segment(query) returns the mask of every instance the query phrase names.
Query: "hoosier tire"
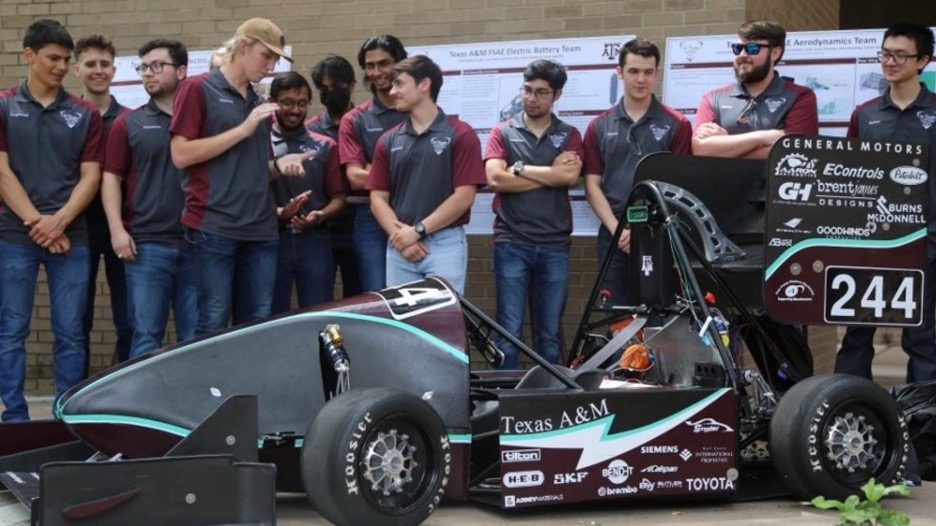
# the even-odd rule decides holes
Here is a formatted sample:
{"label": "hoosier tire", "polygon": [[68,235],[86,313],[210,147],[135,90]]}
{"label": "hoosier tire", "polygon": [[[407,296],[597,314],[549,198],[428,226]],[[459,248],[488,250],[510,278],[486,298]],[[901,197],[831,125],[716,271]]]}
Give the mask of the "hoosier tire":
{"label": "hoosier tire", "polygon": [[365,388],[351,390],[328,402],[310,426],[304,442],[302,456],[302,477],[309,499],[323,517],[339,526],[415,526],[423,522],[437,507],[445,489],[450,471],[451,449],[445,428],[439,416],[426,402],[408,393],[384,388]]}
{"label": "hoosier tire", "polygon": [[866,379],[850,375],[837,374],[810,377],[796,384],[781,398],[770,425],[770,448],[776,469],[791,492],[804,499],[820,496],[842,500],[853,494],[860,494],[860,487],[872,476],[878,482],[888,484],[899,482],[904,475],[910,452],[908,427],[894,399],[882,388]]}

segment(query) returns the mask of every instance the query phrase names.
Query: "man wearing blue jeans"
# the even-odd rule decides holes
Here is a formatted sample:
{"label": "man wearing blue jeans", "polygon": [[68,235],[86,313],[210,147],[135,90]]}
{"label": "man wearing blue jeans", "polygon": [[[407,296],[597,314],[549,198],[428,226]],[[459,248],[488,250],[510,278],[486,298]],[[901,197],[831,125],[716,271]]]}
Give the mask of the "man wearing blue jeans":
{"label": "man wearing blue jeans", "polygon": [[[270,100],[279,105],[272,133],[274,155],[279,156],[289,153],[314,152],[315,156],[305,162],[305,175],[301,177],[278,178],[271,183],[279,213],[279,243],[272,313],[286,312],[290,308],[294,282],[300,308],[333,300],[335,274],[332,247],[332,234],[327,221],[339,214],[344,207],[345,189],[339,165],[336,143],[331,138],[306,130],[304,123],[311,97],[311,87],[304,77],[295,71],[276,76],[270,85]],[[296,209],[295,202],[300,199],[303,203]],[[288,207],[291,200],[295,206]]]}
{"label": "man wearing blue jeans", "polygon": [[391,94],[395,100],[397,110],[410,113],[407,120],[382,136],[378,141],[367,185],[371,193],[371,205],[374,215],[388,236],[386,266],[388,287],[434,276],[445,278],[460,295],[464,292],[467,261],[467,244],[463,226],[469,219],[477,188],[486,184],[480,153],[480,142],[470,126],[454,117],[449,117],[435,104],[442,85],[442,74],[437,64],[426,56],[414,56],[394,65]]}
{"label": "man wearing blue jeans", "polygon": [[381,35],[367,39],[358,52],[358,63],[365,72],[365,83],[374,95],[372,99],[357,106],[343,116],[339,131],[340,160],[352,192],[347,201],[354,215],[352,238],[358,257],[361,286],[364,291],[380,290],[386,286],[385,262],[387,242],[387,235],[372,213],[368,194],[365,189],[374,157],[377,141],[380,136],[406,119],[406,114],[395,108],[396,102],[390,93],[394,65],[408,56],[401,41],[392,35]]}
{"label": "man wearing blue jeans", "polygon": [[[492,206],[495,213],[493,259],[496,290],[496,322],[521,341],[528,293],[532,287],[534,297],[533,320],[534,350],[551,363],[558,363],[561,352],[560,329],[568,290],[570,240],[572,224],[568,187],[576,182],[582,167],[582,140],[579,132],[552,113],[553,104],[561,97],[568,75],[562,65],[548,60],[536,60],[525,69],[521,89],[523,112],[497,125],[489,137],[484,157],[488,184],[497,193]],[[519,350],[499,336],[497,343],[504,355],[503,369],[518,369]]]}
{"label": "man wearing blue jeans", "polygon": [[197,288],[194,258],[184,239],[180,219],[185,197],[181,187],[182,171],[172,166],[169,149],[173,99],[179,85],[186,77],[188,56],[183,43],[173,40],[158,39],[147,42],[139,51],[140,63],[137,68],[150,99],[147,104],[117,119],[108,137],[101,194],[109,225],[112,248],[118,258],[124,261],[132,334],[130,356],[135,357],[162,347],[171,304],[178,342],[194,337],[197,314]]}
{"label": "man wearing blue jeans", "polygon": [[[268,180],[279,174],[297,175],[302,173],[302,163],[310,154],[293,154],[272,160],[270,142],[271,116],[278,108],[277,103],[263,103],[251,85],[271,73],[279,57],[291,60],[284,50],[285,40],[281,30],[269,20],[254,17],[239,27],[222,66],[207,73],[185,79],[174,98],[170,148],[173,163],[184,171],[185,206],[182,219],[186,240],[193,246],[199,290],[196,336],[224,329],[231,318],[237,324],[266,317],[271,313],[278,241],[277,216]],[[236,288],[236,305],[231,303]]]}
{"label": "man wearing blue jeans", "polygon": [[82,380],[85,368],[83,315],[87,294],[89,266],[88,234],[83,213],[99,188],[103,133],[100,112],[89,103],[67,93],[62,86],[74,44],[66,29],[58,21],[42,19],[29,26],[23,39],[24,57],[29,66],[26,82],[0,93],[0,295],[0,394],[4,405],[3,421],[29,419],[28,407],[23,393],[26,364],[25,341],[29,333],[39,265],[45,265],[50,295],[54,374],[57,397]]}
{"label": "man wearing blue jeans", "polygon": [[[125,361],[129,357],[132,335],[128,313],[126,293],[126,282],[123,265],[112,250],[107,221],[100,197],[96,196],[85,212],[89,240],[90,266],[87,303],[83,319],[87,341],[93,328],[99,263],[103,259],[106,279],[109,291],[110,311],[116,333],[113,362]],[[91,35],[77,40],[74,52],[76,73],[83,85],[82,98],[98,108],[102,117],[105,145],[109,131],[117,117],[130,110],[120,105],[110,91],[116,70],[114,62],[116,52],[113,42],[101,35]],[[90,341],[85,342],[85,354],[87,359],[85,377],[90,363]]]}

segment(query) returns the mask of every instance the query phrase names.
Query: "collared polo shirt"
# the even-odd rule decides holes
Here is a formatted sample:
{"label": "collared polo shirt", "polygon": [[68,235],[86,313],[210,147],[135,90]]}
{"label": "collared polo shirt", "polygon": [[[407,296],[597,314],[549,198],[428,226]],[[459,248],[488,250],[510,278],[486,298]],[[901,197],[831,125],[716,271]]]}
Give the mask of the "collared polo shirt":
{"label": "collared polo shirt", "polygon": [[661,103],[654,96],[645,114],[636,123],[628,116],[620,102],[595,118],[587,127],[584,142],[584,174],[601,175],[601,188],[608,201],[615,216],[621,216],[634,184],[635,171],[639,162],[645,155],[656,152],[669,151],[676,154],[689,154],[691,149],[692,126],[681,113]]}
{"label": "collared polo shirt", "polygon": [[[91,239],[102,238],[106,239],[109,235],[109,230],[106,217],[102,203],[100,193],[98,193],[88,206],[85,212],[87,220],[88,228]],[[109,133],[114,123],[118,117],[130,111],[130,109],[119,104],[115,97],[111,94],[111,102],[107,111],[101,115],[104,133],[105,155],[106,158],[106,146]]]}
{"label": "collared polo shirt", "polygon": [[305,126],[308,131],[329,137],[337,143],[339,134],[339,123],[334,122],[327,110],[321,112],[305,121]]}
{"label": "collared polo shirt", "polygon": [[890,87],[886,90],[882,96],[874,98],[856,107],[851,116],[847,137],[895,142],[928,144],[930,149],[928,172],[930,180],[929,189],[929,233],[936,233],[936,184],[932,181],[936,175],[936,94],[929,91],[925,85],[921,84],[921,91],[915,101],[903,109],[895,105],[890,96]]}
{"label": "collared polo shirt", "polygon": [[[412,225],[423,220],[454,193],[456,187],[469,185],[486,186],[486,178],[480,150],[480,141],[470,126],[454,117],[449,117],[440,109],[438,115],[431,125],[420,134],[416,133],[408,119],[382,136],[378,141],[366,188],[370,190],[390,191],[390,204],[400,221]],[[448,226],[465,225],[470,219],[470,210]]]}
{"label": "collared polo shirt", "polygon": [[[35,208],[42,214],[54,214],[66,204],[80,179],[82,162],[102,162],[103,128],[100,113],[93,105],[61,89],[55,101],[45,108],[32,97],[24,83],[0,93],[0,151],[8,152],[10,167],[22,185]],[[29,229],[8,207],[0,205],[0,239],[9,243],[30,244]],[[88,243],[85,215],[80,213],[64,232],[73,245]]]}
{"label": "collared polo shirt", "polygon": [[124,226],[137,242],[155,242],[174,245],[183,245],[183,239],[181,220],[185,198],[182,188],[183,171],[172,165],[170,149],[170,126],[172,117],[161,110],[151,99],[147,104],[120,117],[114,124],[108,137],[103,170],[123,177],[124,194],[122,215]]}
{"label": "collared polo shirt", "polygon": [[774,77],[766,89],[756,97],[752,97],[740,82],[710,91],[703,96],[697,111],[695,125],[713,122],[725,129],[731,135],[766,129],[782,129],[789,134],[805,134],[814,135],[818,133],[818,108],[815,93],[810,89],[783,78],[776,71]]}
{"label": "collared polo shirt", "polygon": [[302,129],[298,135],[282,134],[275,126],[271,137],[274,153],[277,157],[290,153],[306,153],[312,151],[316,152],[314,157],[303,162],[305,174],[301,176],[281,176],[271,182],[276,206],[284,206],[289,200],[306,191],[311,190],[311,194],[302,209],[303,214],[321,209],[328,204],[332,195],[346,191],[338,159],[337,144],[329,137]]}
{"label": "collared polo shirt", "polygon": [[[494,242],[512,242],[566,249],[570,246],[570,237],[573,227],[568,187],[555,187],[543,186],[528,191],[496,193],[493,202],[493,210],[496,215],[494,225]],[[485,159],[502,159],[510,166],[519,160],[530,166],[551,166],[558,155],[565,151],[572,151],[584,158],[581,134],[576,129],[553,115],[550,127],[539,138],[525,125],[522,112],[509,120],[499,123],[492,131],[486,146]]]}
{"label": "collared polo shirt", "polygon": [[[265,120],[258,124],[253,134],[209,161],[188,167],[183,178],[185,202],[182,224],[191,228],[237,240],[254,241],[278,239],[276,212],[269,184],[270,137],[271,121]],[[174,100],[171,134],[196,139],[218,135],[242,123],[256,106],[263,102],[253,89],[249,89],[246,98],[225,79],[219,68],[187,79],[181,83]]]}
{"label": "collared polo shirt", "polygon": [[375,150],[378,140],[384,133],[407,119],[407,114],[385,106],[376,96],[371,100],[356,106],[343,116],[340,126],[338,139],[341,165],[355,163],[363,165],[372,164]]}

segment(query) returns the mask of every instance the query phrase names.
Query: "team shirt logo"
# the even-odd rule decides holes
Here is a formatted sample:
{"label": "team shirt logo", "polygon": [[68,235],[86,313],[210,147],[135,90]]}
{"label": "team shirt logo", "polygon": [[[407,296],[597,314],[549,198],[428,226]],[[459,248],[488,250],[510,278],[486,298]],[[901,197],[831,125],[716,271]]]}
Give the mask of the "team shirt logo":
{"label": "team shirt logo", "polygon": [[550,141],[555,148],[560,148],[566,140],[567,136],[567,132],[554,132],[548,136]]}
{"label": "team shirt logo", "polygon": [[433,149],[437,155],[441,155],[446,149],[451,142],[451,138],[447,137],[434,137],[430,139]]}
{"label": "team shirt logo", "polygon": [[651,124],[650,127],[652,133],[654,137],[659,143],[670,129],[669,125],[662,126],[660,125]]}
{"label": "team shirt logo", "polygon": [[764,102],[767,105],[768,109],[771,113],[775,113],[782,105],[786,103],[786,98],[773,98],[772,99],[768,99]]}
{"label": "team shirt logo", "polygon": [[923,111],[916,113],[923,128],[928,130],[936,121],[936,115],[930,113],[926,113]]}
{"label": "team shirt logo", "polygon": [[[317,146],[312,145],[308,145],[303,144],[299,148],[302,153],[315,152],[316,156],[319,149]],[[315,156],[313,156],[310,160],[315,158]]]}
{"label": "team shirt logo", "polygon": [[59,112],[61,116],[64,119],[65,123],[70,129],[75,127],[81,119],[82,115],[80,112],[76,111],[63,110]]}

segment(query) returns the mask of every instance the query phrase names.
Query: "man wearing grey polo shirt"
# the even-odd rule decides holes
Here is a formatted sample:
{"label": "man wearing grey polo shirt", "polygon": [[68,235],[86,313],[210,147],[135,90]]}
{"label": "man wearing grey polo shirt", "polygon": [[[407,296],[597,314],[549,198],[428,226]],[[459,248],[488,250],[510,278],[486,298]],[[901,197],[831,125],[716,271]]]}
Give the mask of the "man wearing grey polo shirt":
{"label": "man wearing grey polo shirt", "polygon": [[[223,329],[231,318],[237,324],[265,317],[271,313],[278,241],[277,215],[268,181],[280,173],[295,175],[303,173],[302,164],[311,154],[292,154],[273,160],[270,142],[271,116],[278,108],[277,103],[265,103],[251,86],[272,72],[279,57],[292,61],[284,51],[285,39],[281,30],[269,20],[254,17],[239,26],[224,63],[220,68],[187,79],[182,83],[174,100],[170,147],[173,163],[184,171],[185,208],[181,218],[186,238],[193,247],[198,275],[198,317],[196,336]],[[232,306],[232,291],[237,288],[236,303]]]}
{"label": "man wearing grey polo shirt", "polygon": [[51,323],[54,340],[52,352],[56,393],[60,395],[83,379],[85,365],[82,315],[85,307],[89,269],[88,233],[83,213],[99,188],[103,137],[101,115],[94,106],[70,94],[62,87],[74,44],[66,29],[57,20],[41,19],[27,28],[23,40],[23,55],[28,65],[27,81],[0,94],[0,290],[0,396],[5,407],[1,420],[29,420],[28,408],[23,393],[26,368],[25,340],[28,336],[40,263],[45,267],[50,297]]}
{"label": "man wearing grey polo shirt", "polygon": [[391,91],[398,110],[410,113],[408,119],[382,136],[378,141],[367,183],[374,215],[389,238],[386,249],[387,286],[398,285],[432,276],[444,277],[459,294],[464,292],[467,257],[467,243],[463,226],[470,220],[470,211],[478,187],[486,184],[478,137],[470,126],[454,117],[449,117],[435,104],[443,82],[441,70],[430,58],[420,55],[403,60],[395,65]]}
{"label": "man wearing grey polo shirt", "polygon": [[[936,186],[933,182],[936,170],[936,96],[920,80],[919,76],[932,59],[934,51],[934,35],[930,28],[918,24],[900,23],[887,29],[878,56],[888,86],[883,94],[860,105],[853,112],[847,134],[851,138],[871,139],[907,143],[920,143],[929,145],[930,151],[928,170],[930,181],[929,188],[928,232],[929,246],[924,272],[923,308],[922,323],[919,327],[908,327],[903,330],[901,343],[904,351],[909,357],[906,376],[907,383],[921,382],[936,379],[936,271]],[[876,327],[849,326],[836,357],[835,372],[852,374],[872,379],[872,363],[875,353],[873,342]]]}
{"label": "man wearing grey polo shirt", "polygon": [[140,62],[136,69],[150,98],[147,104],[119,118],[108,135],[101,194],[108,221],[113,252],[124,261],[129,314],[132,328],[131,358],[162,347],[171,305],[178,342],[194,337],[197,314],[197,290],[194,258],[185,241],[180,221],[185,197],[181,188],[182,172],[170,163],[169,147],[173,100],[178,87],[187,75],[188,53],[183,44],[175,40],[157,39],[145,43],[139,51]]}
{"label": "man wearing grey polo shirt", "polygon": [[[128,317],[125,274],[122,262],[112,250],[107,221],[99,194],[87,208],[85,214],[89,233],[90,269],[87,304],[84,315],[85,333],[88,337],[93,329],[94,308],[97,286],[97,278],[100,260],[104,260],[105,274],[109,290],[110,309],[116,334],[114,349],[114,363],[126,360],[130,354],[132,331]],[[130,110],[120,104],[110,92],[116,70],[114,62],[116,52],[113,42],[101,35],[91,35],[77,40],[74,54],[76,62],[74,69],[83,86],[82,98],[97,107],[101,113],[103,123],[105,143],[110,129],[117,117]],[[88,338],[85,349],[86,357],[90,360],[90,342]]]}
{"label": "man wearing grey polo shirt", "polygon": [[[682,154],[689,154],[692,127],[684,116],[658,101],[652,92],[659,73],[660,51],[653,42],[643,39],[634,39],[624,44],[620,50],[617,73],[623,84],[624,94],[620,102],[593,120],[586,130],[584,141],[584,165],[586,198],[601,223],[597,241],[599,265],[603,262],[634,184],[634,175],[638,162],[647,154],[664,151]],[[630,245],[629,229],[624,231],[618,242],[604,286],[611,294],[611,301],[616,304],[627,304],[635,299],[628,296],[627,282]]]}
{"label": "man wearing grey polo shirt", "polygon": [[[496,322],[521,340],[527,296],[531,289],[535,299],[532,317],[535,352],[552,363],[558,363],[560,356],[560,328],[568,290],[572,220],[568,188],[576,182],[581,171],[583,151],[580,132],[551,113],[554,103],[560,98],[567,79],[566,69],[560,64],[549,60],[536,60],[525,69],[521,90],[523,112],[496,126],[488,139],[485,156],[485,167],[489,185],[497,193],[492,206],[496,215],[494,226],[493,266],[496,286]],[[518,369],[519,351],[502,337],[496,343],[506,356],[502,368]]]}
{"label": "man wearing grey polo shirt", "polygon": [[775,69],[785,50],[786,33],[783,27],[772,21],[754,21],[743,24],[738,31],[738,42],[730,44],[734,57],[734,67],[737,83],[713,90],[704,96],[697,110],[695,123],[696,131],[692,139],[692,153],[698,155],[738,158],[765,159],[775,141],[785,134],[805,134],[814,135],[818,133],[818,112],[816,96],[813,91],[781,77]]}

